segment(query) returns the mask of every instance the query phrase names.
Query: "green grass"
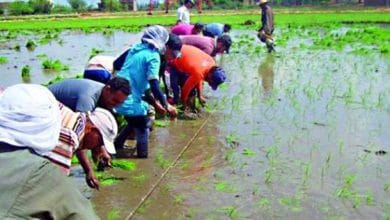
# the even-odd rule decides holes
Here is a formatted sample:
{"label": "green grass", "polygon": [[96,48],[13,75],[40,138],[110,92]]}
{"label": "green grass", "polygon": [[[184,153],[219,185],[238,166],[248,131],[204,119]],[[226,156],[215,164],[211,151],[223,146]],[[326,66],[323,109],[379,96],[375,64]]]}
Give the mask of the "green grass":
{"label": "green grass", "polygon": [[[107,28],[122,29],[128,31],[138,31],[145,25],[150,24],[173,25],[176,21],[176,15],[165,15],[148,17],[145,20],[145,16],[121,16],[119,17],[104,17],[82,18],[61,18],[54,20],[50,19],[28,20],[28,22],[21,20],[4,21],[0,23],[0,30],[51,30],[74,29]],[[275,20],[276,26],[292,24],[297,25],[314,25],[326,23],[355,22],[390,22],[390,13],[371,11],[352,11],[328,12],[298,13],[275,13]],[[256,22],[252,27],[258,27],[260,18],[259,10],[253,10],[251,11],[243,11],[242,14],[213,14],[209,15],[205,14],[199,15],[194,14],[191,18],[194,22],[199,21],[205,23],[215,22],[228,23],[232,24],[235,29],[244,27],[242,24],[247,20],[252,20]]]}
{"label": "green grass", "polygon": [[21,71],[21,75],[23,79],[30,78],[31,74],[30,75],[31,71],[31,67],[28,65],[24,65],[26,66],[23,66]]}

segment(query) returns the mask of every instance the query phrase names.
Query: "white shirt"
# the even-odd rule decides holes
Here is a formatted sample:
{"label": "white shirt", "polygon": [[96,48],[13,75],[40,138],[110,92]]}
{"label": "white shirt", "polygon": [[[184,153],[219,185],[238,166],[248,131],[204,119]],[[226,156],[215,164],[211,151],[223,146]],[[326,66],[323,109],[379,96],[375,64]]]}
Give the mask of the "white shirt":
{"label": "white shirt", "polygon": [[182,5],[182,6],[178,8],[177,13],[177,20],[181,21],[179,22],[181,23],[190,24],[190,13],[187,7],[184,6],[186,5]]}

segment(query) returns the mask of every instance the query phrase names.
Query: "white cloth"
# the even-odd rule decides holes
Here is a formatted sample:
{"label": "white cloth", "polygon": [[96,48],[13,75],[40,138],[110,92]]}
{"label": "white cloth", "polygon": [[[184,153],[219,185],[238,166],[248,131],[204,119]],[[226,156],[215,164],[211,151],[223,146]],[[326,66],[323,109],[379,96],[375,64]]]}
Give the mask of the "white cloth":
{"label": "white cloth", "polygon": [[144,42],[146,42],[152,45],[156,48],[158,49],[159,53],[164,54],[165,52],[165,46],[168,41],[169,37],[169,33],[166,28],[163,27],[159,25],[154,25],[145,29],[144,33],[141,39]]}
{"label": "white cloth", "polygon": [[58,103],[52,93],[45,87],[40,85],[26,84],[18,84],[5,89],[0,98],[0,141],[14,146],[27,147],[32,148],[37,154],[44,155],[49,151],[53,149],[58,142],[61,123],[60,113]]}
{"label": "white cloth", "polygon": [[[108,71],[111,73],[113,73],[113,65],[115,58],[116,57],[102,55],[98,55],[96,56],[95,56],[91,59],[88,61],[88,65],[94,65],[99,65],[103,67]],[[88,68],[88,66],[87,65],[87,70]]]}
{"label": "white cloth", "polygon": [[190,13],[187,7],[184,6],[186,5],[182,5],[182,6],[178,8],[177,13],[177,20],[181,22],[180,23],[190,24]]}

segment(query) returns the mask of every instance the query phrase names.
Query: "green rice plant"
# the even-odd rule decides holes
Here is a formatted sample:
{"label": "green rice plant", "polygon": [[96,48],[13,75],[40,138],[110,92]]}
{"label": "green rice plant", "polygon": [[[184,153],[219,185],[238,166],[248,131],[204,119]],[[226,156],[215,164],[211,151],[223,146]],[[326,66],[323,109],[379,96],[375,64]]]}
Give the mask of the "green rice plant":
{"label": "green rice plant", "polygon": [[39,44],[47,44],[53,40],[58,39],[59,37],[59,33],[54,31],[47,31],[45,35],[41,38],[38,41]]}
{"label": "green rice plant", "polygon": [[235,191],[234,187],[228,183],[224,181],[219,181],[214,184],[215,188],[216,191],[221,192],[231,193]]}
{"label": "green rice plant", "polygon": [[33,40],[29,39],[26,44],[26,48],[29,50],[34,50],[35,49],[37,45],[36,44]]}
{"label": "green rice plant", "polygon": [[325,219],[328,220],[346,220],[347,218],[343,216],[329,216]]}
{"label": "green rice plant", "polygon": [[136,211],[137,214],[144,214],[146,210],[146,207],[147,209],[150,205],[152,201],[150,200],[146,200]]}
{"label": "green rice plant", "polygon": [[96,48],[92,48],[89,58],[90,60],[93,56],[94,57],[99,54],[105,51],[102,49]]}
{"label": "green rice plant", "polygon": [[141,174],[133,176],[132,175],[132,180],[138,183],[142,183],[145,182],[146,178],[147,180],[147,176],[145,174],[141,173]]}
{"label": "green rice plant", "polygon": [[119,211],[115,209],[111,209],[108,214],[107,216],[107,220],[119,220]]}
{"label": "green rice plant", "polygon": [[224,156],[225,160],[229,163],[233,163],[237,161],[234,160],[234,156],[235,150],[233,149],[228,149],[225,153],[225,158]]}
{"label": "green rice plant", "polygon": [[267,198],[262,198],[257,202],[257,206],[261,208],[262,209],[267,210],[271,208],[271,201]]}
{"label": "green rice plant", "polygon": [[384,184],[384,190],[388,192],[390,191],[390,182],[388,182]]}
{"label": "green rice plant", "polygon": [[8,58],[4,56],[0,56],[0,65],[4,64],[8,62]]}
{"label": "green rice plant", "polygon": [[167,120],[163,120],[157,119],[154,121],[154,125],[157,127],[165,127],[169,126],[170,122]]}
{"label": "green rice plant", "polygon": [[111,161],[112,167],[113,167],[128,171],[134,171],[136,168],[136,164],[132,161],[131,161],[124,159],[115,159]]}
{"label": "green rice plant", "polygon": [[227,207],[223,207],[219,209],[222,212],[230,218],[234,218],[233,219],[237,218],[238,214],[237,208],[233,206],[225,206]]}
{"label": "green rice plant", "polygon": [[75,156],[73,156],[71,162],[72,166],[73,165],[79,164],[79,161],[77,157]]}
{"label": "green rice plant", "polygon": [[242,154],[246,156],[254,156],[255,154],[255,153],[252,149],[247,148],[243,149],[243,150]]}
{"label": "green rice plant", "polygon": [[301,212],[303,208],[302,209],[301,199],[296,196],[292,196],[294,197],[288,197],[282,198],[278,200],[280,204],[284,205],[285,206],[290,210],[294,212]]}
{"label": "green rice plant", "polygon": [[240,142],[238,141],[239,139],[237,135],[238,134],[232,133],[230,134],[228,134],[225,138],[226,142],[231,146],[236,145]]}
{"label": "green rice plant", "polygon": [[162,149],[158,149],[156,153],[156,155],[155,162],[163,169],[167,168],[170,165],[171,161],[165,158],[165,156]]}
{"label": "green rice plant", "polygon": [[102,186],[109,186],[117,184],[119,181],[123,180],[123,178],[119,178],[107,173],[103,172],[96,172],[96,177],[98,178],[99,182]]}
{"label": "green rice plant", "polygon": [[49,59],[45,59],[42,63],[42,67],[47,70],[52,70],[56,71],[69,70],[69,66],[61,63],[61,61],[57,59],[55,60]]}
{"label": "green rice plant", "polygon": [[174,203],[177,204],[182,204],[184,201],[184,196],[182,195],[175,195],[174,199]]}
{"label": "green rice plant", "polygon": [[32,76],[30,74],[31,72],[31,67],[28,65],[24,65],[26,66],[23,66],[21,71],[21,75],[23,79],[28,79]]}
{"label": "green rice plant", "polygon": [[16,45],[12,48],[15,50],[18,51],[22,50],[21,49],[20,45]]}
{"label": "green rice plant", "polygon": [[308,181],[310,177],[311,171],[312,168],[310,163],[308,161],[306,164],[305,162],[303,166],[304,168],[304,172],[302,185],[305,186],[306,186]]}

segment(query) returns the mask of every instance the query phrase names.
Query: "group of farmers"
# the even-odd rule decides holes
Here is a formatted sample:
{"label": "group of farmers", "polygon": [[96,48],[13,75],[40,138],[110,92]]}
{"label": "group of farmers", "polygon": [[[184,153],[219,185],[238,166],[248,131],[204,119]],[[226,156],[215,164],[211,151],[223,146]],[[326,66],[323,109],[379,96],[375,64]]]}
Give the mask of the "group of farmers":
{"label": "group of farmers", "polygon": [[[84,79],[65,79],[45,87],[33,84],[19,84],[8,87],[0,93],[0,163],[2,167],[0,186],[2,194],[0,202],[0,219],[29,218],[52,219],[97,219],[90,204],[66,178],[70,172],[72,156],[76,155],[85,173],[88,186],[99,189],[99,183],[86,152],[90,150],[93,161],[102,168],[110,166],[112,155],[120,154],[129,157],[148,158],[148,143],[151,121],[149,114],[151,108],[161,114],[167,114],[174,119],[177,115],[177,104],[181,102],[186,109],[189,105],[189,97],[197,97],[202,105],[207,100],[203,95],[203,82],[206,81],[214,91],[226,78],[225,71],[217,65],[213,57],[217,53],[228,51],[231,44],[230,38],[216,39],[207,36],[211,48],[198,48],[192,45],[206,37],[197,35],[177,36],[161,26],[148,26],[144,31],[140,42],[132,46],[117,58],[112,60],[96,57],[91,60],[85,70]],[[136,141],[135,152],[125,147],[126,140],[133,131]],[[169,76],[170,79],[165,94],[160,87],[160,76]],[[118,132],[117,118],[114,116],[124,116],[127,124]],[[180,37],[196,37],[186,41]]]}
{"label": "group of farmers", "polygon": [[[72,156],[77,157],[85,173],[88,186],[99,190],[99,183],[86,153],[89,149],[93,160],[100,169],[111,166],[111,159],[113,155],[128,157],[148,158],[149,149],[148,142],[151,125],[150,112],[154,110],[160,114],[168,114],[172,119],[177,117],[177,104],[181,103],[185,111],[193,111],[192,100],[197,98],[202,106],[206,101],[203,92],[203,84],[205,80],[214,91],[226,80],[225,70],[216,64],[214,57],[218,54],[228,53],[232,42],[228,34],[231,28],[229,24],[212,23],[208,24],[190,24],[188,9],[195,5],[191,0],[185,0],[183,14],[178,15],[178,22],[170,31],[159,25],[147,27],[144,31],[140,42],[129,48],[117,58],[98,56],[91,59],[85,70],[83,79],[67,79],[54,83],[47,87],[33,84],[17,84],[0,91],[0,164],[2,171],[0,175],[0,189],[2,193],[0,201],[0,219],[28,219],[32,218],[45,219],[97,219],[92,207],[66,176],[70,173]],[[267,44],[269,50],[273,49],[272,33],[273,29],[272,18],[272,11],[265,0],[260,0],[263,10],[262,22],[263,26],[259,31],[258,37]],[[135,152],[130,150],[125,144],[131,133],[136,137]],[[118,116],[124,116],[126,123],[118,133]],[[164,84],[164,93],[160,86],[160,79]]]}

